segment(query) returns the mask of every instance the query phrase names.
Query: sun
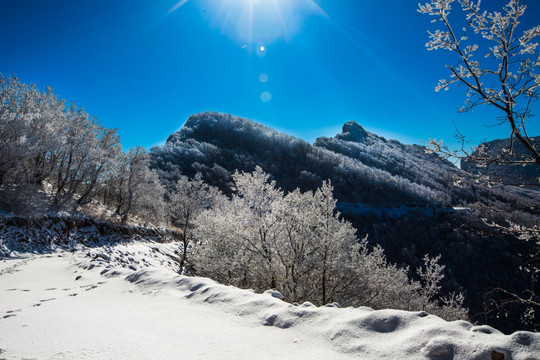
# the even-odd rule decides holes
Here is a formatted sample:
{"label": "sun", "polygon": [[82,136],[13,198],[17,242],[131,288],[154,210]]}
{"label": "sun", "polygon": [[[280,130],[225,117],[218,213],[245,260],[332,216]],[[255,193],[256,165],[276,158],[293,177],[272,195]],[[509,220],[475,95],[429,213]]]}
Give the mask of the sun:
{"label": "sun", "polygon": [[[311,15],[327,16],[323,9],[313,0],[202,0],[197,2],[204,11],[209,13],[212,24],[219,27],[222,33],[243,44],[268,44],[279,39],[289,39],[298,33],[305,18]],[[259,45],[256,50],[264,52],[265,48]],[[188,0],[182,0],[178,4],[184,4]]]}

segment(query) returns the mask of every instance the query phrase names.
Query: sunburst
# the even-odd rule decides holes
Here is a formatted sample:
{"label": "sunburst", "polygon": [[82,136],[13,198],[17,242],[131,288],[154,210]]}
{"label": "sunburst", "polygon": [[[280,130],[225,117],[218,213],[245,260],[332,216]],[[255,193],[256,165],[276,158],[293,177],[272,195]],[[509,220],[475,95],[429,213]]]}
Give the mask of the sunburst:
{"label": "sunburst", "polygon": [[[319,4],[314,0],[200,0],[195,3],[209,14],[212,24],[219,27],[224,34],[243,44],[257,44],[257,50],[261,49],[259,44],[267,44],[281,38],[289,39],[299,31],[303,20],[310,15],[329,17]],[[170,9],[169,13],[176,11],[190,0],[180,0]]]}

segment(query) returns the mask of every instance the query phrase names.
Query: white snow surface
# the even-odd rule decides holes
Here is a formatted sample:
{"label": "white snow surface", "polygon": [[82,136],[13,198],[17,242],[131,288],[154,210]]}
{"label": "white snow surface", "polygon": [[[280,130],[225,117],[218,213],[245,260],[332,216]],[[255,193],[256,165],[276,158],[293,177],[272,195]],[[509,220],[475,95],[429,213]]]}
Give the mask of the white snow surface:
{"label": "white snow surface", "polygon": [[178,275],[174,258],[178,243],[163,244],[147,241],[139,241],[112,246],[80,247],[74,251],[59,250],[45,254],[18,253],[0,261],[0,359],[314,359],[495,359],[540,360],[540,334],[521,331],[507,336],[488,326],[477,326],[465,321],[448,322],[424,312],[410,312],[394,310],[374,310],[370,308],[340,308],[335,304],[318,308],[309,303],[294,305],[283,301],[280,293],[274,290],[260,294],[216,283],[211,279]]}

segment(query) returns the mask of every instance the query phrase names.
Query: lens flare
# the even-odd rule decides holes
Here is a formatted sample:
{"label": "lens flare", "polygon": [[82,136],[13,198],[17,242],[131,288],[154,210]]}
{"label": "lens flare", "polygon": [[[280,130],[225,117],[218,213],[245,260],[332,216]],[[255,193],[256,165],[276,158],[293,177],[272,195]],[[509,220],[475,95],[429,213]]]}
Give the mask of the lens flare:
{"label": "lens flare", "polygon": [[267,102],[271,101],[272,97],[271,93],[270,93],[266,91],[262,93],[261,92],[260,98],[262,102]]}

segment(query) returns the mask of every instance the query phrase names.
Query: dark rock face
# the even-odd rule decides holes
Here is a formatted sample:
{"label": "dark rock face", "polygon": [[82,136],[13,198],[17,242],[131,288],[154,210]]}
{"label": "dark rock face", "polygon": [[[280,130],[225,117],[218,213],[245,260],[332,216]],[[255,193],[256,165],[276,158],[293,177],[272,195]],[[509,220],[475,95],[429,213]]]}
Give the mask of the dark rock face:
{"label": "dark rock face", "polygon": [[354,121],[347,121],[343,126],[341,134],[337,134],[335,138],[340,140],[360,143],[364,143],[368,145],[372,145],[378,142],[387,142],[386,139],[375,134],[371,133],[367,131],[360,125]]}
{"label": "dark rock face", "polygon": [[340,138],[344,140],[358,142],[362,142],[366,140],[369,135],[368,132],[364,130],[362,126],[357,123],[353,121],[349,121],[343,125],[342,132]]}

